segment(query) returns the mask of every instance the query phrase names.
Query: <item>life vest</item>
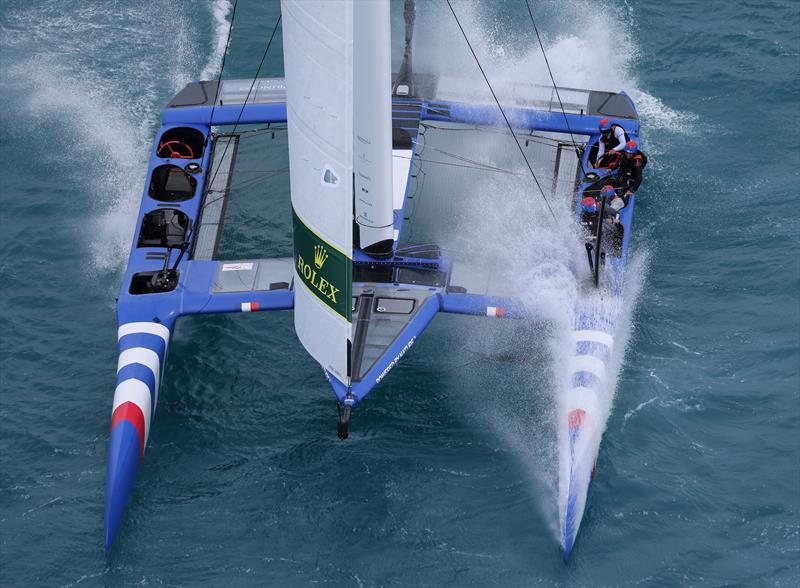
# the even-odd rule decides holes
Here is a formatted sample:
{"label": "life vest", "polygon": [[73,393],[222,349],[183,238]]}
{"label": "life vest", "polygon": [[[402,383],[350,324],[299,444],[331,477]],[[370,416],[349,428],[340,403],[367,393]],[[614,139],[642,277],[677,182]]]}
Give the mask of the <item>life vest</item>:
{"label": "life vest", "polygon": [[621,173],[629,173],[635,166],[644,169],[648,161],[646,156],[643,152],[639,151],[632,156],[633,157],[620,159],[619,166]]}
{"label": "life vest", "polygon": [[[616,136],[616,128],[622,128],[624,135],[624,139],[625,145],[630,140],[629,136],[623,127],[619,126],[621,125],[612,124],[610,137],[604,141],[605,145],[606,151],[610,151],[619,145],[620,143]],[[601,142],[603,140],[601,134]]]}

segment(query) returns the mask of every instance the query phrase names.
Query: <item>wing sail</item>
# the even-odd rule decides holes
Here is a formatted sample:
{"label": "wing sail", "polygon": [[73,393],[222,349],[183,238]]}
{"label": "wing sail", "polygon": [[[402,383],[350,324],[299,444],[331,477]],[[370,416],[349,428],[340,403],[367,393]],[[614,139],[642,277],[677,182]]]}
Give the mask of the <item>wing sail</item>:
{"label": "wing sail", "polygon": [[353,3],[343,0],[317,0],[298,2],[283,0],[282,5],[291,197],[294,221],[295,329],[302,344],[327,372],[345,384],[349,384],[348,348],[351,320],[353,213]]}

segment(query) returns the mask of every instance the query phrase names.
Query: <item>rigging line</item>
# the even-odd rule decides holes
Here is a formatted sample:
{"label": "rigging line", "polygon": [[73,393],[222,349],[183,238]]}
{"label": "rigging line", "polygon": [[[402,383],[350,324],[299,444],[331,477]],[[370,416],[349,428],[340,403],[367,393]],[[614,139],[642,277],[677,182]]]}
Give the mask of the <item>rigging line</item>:
{"label": "rigging line", "polygon": [[[502,173],[519,177],[527,177],[527,175],[522,172],[517,172],[501,168],[488,166],[477,164],[478,165],[461,164],[443,161],[428,159],[424,159],[420,157],[419,161],[432,164],[460,168],[473,169],[482,171]],[[399,159],[411,159],[405,157],[395,156]]]}
{"label": "rigging line", "polygon": [[[221,80],[224,72],[225,63],[229,48],[238,0],[235,0],[231,14],[231,18],[224,51],[218,76],[209,124],[209,133],[211,136],[211,128],[215,108],[218,101],[221,84]],[[181,258],[188,248],[191,239],[200,220],[205,204],[200,207],[196,220],[190,222],[188,233],[184,236],[184,244],[181,248],[181,251],[176,262],[176,267]],[[207,197],[209,184],[205,184],[204,188],[203,201]],[[170,249],[167,259],[171,262],[171,251]],[[207,138],[205,144],[207,146]]]}
{"label": "rigging line", "polygon": [[[500,134],[505,135],[506,129],[497,130],[493,130],[476,126],[461,128],[454,128],[442,127],[426,123],[420,123],[421,127],[433,129],[438,131],[449,132],[479,132],[489,134]],[[569,145],[569,143],[558,139],[532,134],[517,134],[526,141],[526,147],[528,142],[538,144],[555,149],[562,145]]]}
{"label": "rigging line", "polygon": [[225,47],[222,58],[220,70],[217,81],[214,100],[212,107],[210,120],[213,121],[214,110],[219,99],[219,95],[221,86],[221,81],[230,44],[232,29],[233,28],[238,0],[235,0],[232,10],[231,18],[228,32]]}
{"label": "rigging line", "polygon": [[271,133],[276,135],[281,132],[287,130],[287,127],[266,128],[249,130],[238,131],[238,135],[242,140],[252,138]]}
{"label": "rigging line", "polygon": [[459,161],[477,166],[483,167],[489,169],[501,171],[501,168],[494,166],[490,164],[481,162],[467,157],[446,151],[442,149],[432,148],[435,151],[442,154]]}
{"label": "rigging line", "polygon": [[[420,121],[420,127],[426,129],[432,129],[445,132],[475,132],[501,134],[505,134],[506,130],[494,130],[490,128],[485,128],[477,125],[465,126],[465,123],[453,123],[450,121],[443,121],[449,124],[459,124],[459,127],[450,127],[440,126],[435,122],[430,122]],[[532,129],[525,133],[517,133],[518,137],[527,139],[534,138],[540,139],[542,144],[546,142],[558,144],[567,144],[558,138],[549,137],[544,135],[535,134]]]}
{"label": "rigging line", "polygon": [[450,167],[472,169],[482,171],[501,173],[521,177],[525,177],[525,174],[499,168],[488,167],[475,165],[459,164],[420,158],[420,161],[437,165],[449,166]]}
{"label": "rigging line", "polygon": [[[235,135],[237,128],[239,124],[245,108],[247,104],[264,63],[273,40],[281,21],[282,15],[279,15],[274,26],[258,67],[252,81],[246,96],[243,102],[235,123],[230,135]],[[206,191],[214,183],[216,176],[221,167],[231,143],[229,140],[226,144],[216,169],[210,181],[206,182]],[[203,212],[205,205],[200,208],[199,214]],[[209,124],[213,124],[213,118]]]}
{"label": "rigging line", "polygon": [[456,160],[479,167],[487,169],[487,170],[500,171],[511,173],[516,173],[488,163],[487,163],[476,160],[454,153],[449,152],[438,148],[430,147],[435,151]]}
{"label": "rigging line", "polygon": [[[518,136],[526,141],[526,147],[531,143],[554,149],[558,149],[561,145],[570,146],[569,142],[563,141],[557,139],[531,133],[529,134],[518,134]],[[489,134],[501,134],[505,137],[506,129],[494,130],[486,128],[481,128],[477,126],[461,128],[454,128],[442,127],[427,123],[420,123],[421,128],[432,129],[444,132],[479,132]]]}
{"label": "rigging line", "polygon": [[462,26],[453,8],[450,0],[446,1],[467,44],[495,101],[506,124],[530,172],[553,219],[557,222],[555,214],[537,178],[511,125],[492,87]]}
{"label": "rigging line", "polygon": [[238,182],[231,184],[230,191],[246,189],[259,184],[265,181],[271,180],[277,176],[284,174],[288,172],[274,172],[270,174],[261,174],[256,176],[243,179]]}
{"label": "rigging line", "polygon": [[[253,129],[243,130],[238,132],[238,136],[243,139],[248,138],[253,135],[259,135],[271,132],[279,133],[277,132],[287,131],[287,127],[283,126],[279,127],[272,127],[270,122],[267,127],[261,127]],[[235,135],[225,133],[219,133],[215,135],[217,138],[224,137],[230,137]]]}
{"label": "rigging line", "polygon": [[[499,134],[505,135],[506,130],[495,130],[488,128],[484,128],[476,125],[472,126],[446,127],[440,126],[434,123],[421,121],[419,125],[423,128],[428,128],[445,132],[475,132]],[[541,135],[534,134],[531,132],[523,134],[518,132],[518,136],[522,137],[526,139],[535,137],[543,141],[548,141],[552,143],[562,143],[559,139],[552,138]],[[462,125],[465,123],[449,123]]]}
{"label": "rigging line", "polygon": [[[235,123],[233,129],[230,134],[234,136],[248,101],[251,95],[259,74],[262,68],[275,35],[280,24],[282,15],[279,15],[273,28],[272,32],[260,61],[260,62],[244,100],[241,107]],[[213,183],[224,159],[231,142],[228,141],[220,159],[220,164],[218,165],[209,185]]]}
{"label": "rigging line", "polygon": [[290,168],[287,167],[283,168],[272,169],[258,170],[238,170],[236,175],[247,174],[258,174],[279,173],[288,172]]}
{"label": "rigging line", "polygon": [[579,162],[583,175],[586,175],[586,171],[583,166],[582,156],[576,142],[570,127],[568,118],[565,112],[564,106],[550,66],[540,34],[533,15],[529,0],[525,0],[528,12],[532,23],[550,76],[560,107],[563,116]]}

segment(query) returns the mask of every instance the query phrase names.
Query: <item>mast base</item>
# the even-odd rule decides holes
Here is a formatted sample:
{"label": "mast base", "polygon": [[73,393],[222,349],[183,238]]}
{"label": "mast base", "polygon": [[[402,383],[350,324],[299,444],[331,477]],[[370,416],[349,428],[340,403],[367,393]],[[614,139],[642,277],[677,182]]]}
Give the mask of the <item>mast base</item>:
{"label": "mast base", "polygon": [[394,239],[386,239],[372,244],[366,247],[361,248],[364,253],[372,257],[382,259],[389,258],[394,255]]}

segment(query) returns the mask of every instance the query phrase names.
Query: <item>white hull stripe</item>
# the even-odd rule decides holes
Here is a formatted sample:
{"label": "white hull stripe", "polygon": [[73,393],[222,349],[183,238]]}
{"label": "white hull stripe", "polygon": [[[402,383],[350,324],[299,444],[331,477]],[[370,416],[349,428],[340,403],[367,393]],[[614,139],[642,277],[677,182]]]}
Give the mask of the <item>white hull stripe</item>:
{"label": "white hull stripe", "polygon": [[573,372],[587,372],[592,374],[604,382],[606,378],[606,367],[604,362],[596,357],[587,355],[578,355],[573,357],[572,368],[573,366]]}
{"label": "white hull stripe", "polygon": [[112,411],[112,415],[119,406],[126,402],[131,402],[138,406],[142,412],[144,419],[144,441],[147,442],[152,411],[151,402],[151,395],[148,387],[144,382],[134,379],[129,379],[122,382],[116,387]]}
{"label": "white hull stripe", "polygon": [[596,405],[598,397],[596,390],[594,388],[583,386],[575,386],[570,391],[569,396],[572,400],[573,403],[572,410],[579,408],[587,412],[594,412],[588,407]]}
{"label": "white hull stripe", "polygon": [[573,386],[565,397],[564,407],[566,415],[576,410],[580,410],[584,412],[584,422],[588,416],[590,420],[597,411],[598,399],[597,389],[585,386]]}
{"label": "white hull stripe", "polygon": [[591,394],[595,397],[595,391],[593,388],[582,386],[578,386],[572,388],[571,392],[573,393],[582,395]]}
{"label": "white hull stripe", "polygon": [[118,372],[124,367],[131,364],[138,363],[147,366],[152,372],[154,376],[155,386],[155,393],[157,394],[159,388],[160,370],[160,359],[156,352],[146,348],[140,347],[124,350],[119,356],[117,372]]}
{"label": "white hull stripe", "polygon": [[118,329],[118,339],[121,339],[124,335],[143,333],[151,334],[159,336],[164,340],[165,344],[169,344],[170,332],[168,328],[161,324],[150,322],[134,322],[121,325]]}
{"label": "white hull stripe", "polygon": [[611,351],[613,347],[613,337],[607,333],[597,330],[579,330],[573,332],[573,337],[575,342],[595,342],[603,344]]}

